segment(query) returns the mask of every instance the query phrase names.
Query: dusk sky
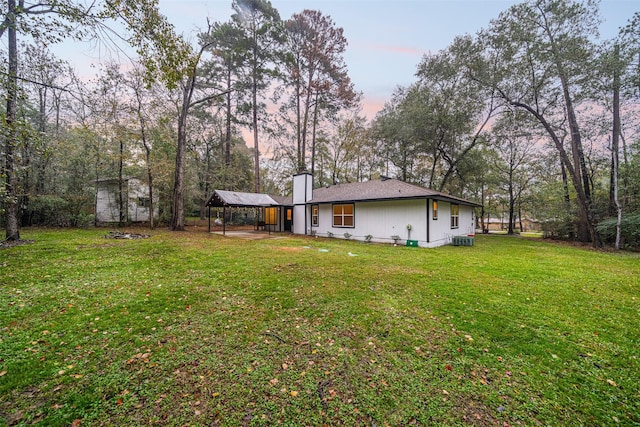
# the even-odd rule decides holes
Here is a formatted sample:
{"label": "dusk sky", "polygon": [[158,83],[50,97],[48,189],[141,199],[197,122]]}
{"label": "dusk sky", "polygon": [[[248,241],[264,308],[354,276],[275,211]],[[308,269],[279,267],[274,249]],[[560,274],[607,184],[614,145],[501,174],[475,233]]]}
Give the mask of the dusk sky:
{"label": "dusk sky", "polygon": [[[364,93],[364,112],[370,120],[381,109],[397,86],[406,86],[415,81],[414,74],[423,54],[440,50],[447,47],[457,35],[472,34],[485,27],[504,10],[518,2],[506,0],[271,0],[272,5],[279,11],[282,19],[288,19],[295,13],[308,9],[318,10],[331,17],[338,27],[342,27],[349,44],[345,57],[349,72],[357,90]],[[178,29],[186,35],[195,34],[199,28],[205,28],[207,16],[216,21],[228,21],[232,13],[230,0],[160,0],[161,10]],[[611,38],[617,34],[619,27],[624,26],[633,13],[640,10],[640,3],[636,0],[604,0],[601,4],[601,12],[605,21],[600,28],[602,38]]]}
{"label": "dusk sky", "polygon": [[[345,60],[356,89],[364,95],[363,113],[371,120],[384,105],[396,87],[408,85],[415,81],[414,75],[418,64],[425,53],[437,51],[447,47],[457,35],[472,34],[489,25],[491,19],[498,17],[499,13],[517,2],[509,0],[271,0],[272,5],[279,11],[282,19],[289,19],[293,14],[306,9],[315,9],[331,17],[337,26],[343,28],[348,44]],[[197,33],[206,26],[207,19],[224,22],[229,20],[232,13],[231,0],[160,0],[161,11],[186,38],[195,42]],[[613,38],[640,7],[640,2],[636,0],[602,0],[600,10],[604,21],[600,28],[601,38]],[[77,44],[70,49],[68,41],[64,46],[52,49],[60,58],[68,60],[82,74],[95,75],[95,69],[88,69],[88,64],[98,62],[112,55],[88,45]]]}

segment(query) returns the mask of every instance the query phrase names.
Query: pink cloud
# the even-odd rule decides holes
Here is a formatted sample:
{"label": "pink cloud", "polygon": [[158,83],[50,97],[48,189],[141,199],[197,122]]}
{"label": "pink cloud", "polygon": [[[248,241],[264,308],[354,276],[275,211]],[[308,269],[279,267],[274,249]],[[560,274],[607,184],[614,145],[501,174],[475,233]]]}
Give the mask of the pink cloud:
{"label": "pink cloud", "polygon": [[378,112],[383,109],[384,105],[387,100],[382,98],[376,97],[366,97],[363,101],[362,108],[362,114],[369,120],[373,120]]}

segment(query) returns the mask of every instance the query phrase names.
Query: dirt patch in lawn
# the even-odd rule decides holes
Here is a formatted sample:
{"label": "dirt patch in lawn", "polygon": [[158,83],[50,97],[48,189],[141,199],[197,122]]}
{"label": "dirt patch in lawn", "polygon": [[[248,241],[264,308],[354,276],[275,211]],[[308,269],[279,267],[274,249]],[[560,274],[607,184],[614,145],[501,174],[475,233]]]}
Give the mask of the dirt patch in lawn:
{"label": "dirt patch in lawn", "polygon": [[275,250],[283,251],[288,252],[298,252],[302,250],[302,248],[300,247],[276,247]]}

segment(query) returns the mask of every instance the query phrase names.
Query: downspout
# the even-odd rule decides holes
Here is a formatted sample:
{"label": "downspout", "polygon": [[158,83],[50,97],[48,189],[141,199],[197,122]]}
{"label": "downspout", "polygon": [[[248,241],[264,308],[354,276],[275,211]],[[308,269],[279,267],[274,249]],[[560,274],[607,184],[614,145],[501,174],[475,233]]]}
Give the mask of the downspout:
{"label": "downspout", "polygon": [[426,239],[427,243],[430,243],[430,220],[431,216],[429,211],[429,207],[430,203],[429,204],[430,199],[426,197]]}
{"label": "downspout", "polygon": [[305,226],[304,231],[304,235],[307,235],[308,224],[308,220],[307,218],[308,214],[307,210],[308,204],[307,205],[308,199],[307,188],[307,181],[310,175],[306,175],[305,184],[305,192],[304,217],[305,221],[304,222]]}

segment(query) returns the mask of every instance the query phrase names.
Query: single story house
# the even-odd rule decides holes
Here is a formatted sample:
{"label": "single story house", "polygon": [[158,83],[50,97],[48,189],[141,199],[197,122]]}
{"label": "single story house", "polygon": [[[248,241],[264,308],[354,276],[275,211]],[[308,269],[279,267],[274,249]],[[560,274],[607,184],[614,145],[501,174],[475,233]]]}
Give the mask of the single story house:
{"label": "single story house", "polygon": [[[122,199],[123,201],[123,207],[126,211],[124,216],[127,222],[144,222],[149,221],[150,215],[150,202],[148,186],[138,179],[132,178],[124,178],[122,187],[123,191]],[[101,223],[115,223],[120,222],[119,181],[116,177],[112,179],[101,179],[96,182],[96,206],[95,210],[96,222]],[[154,196],[154,218],[158,215],[158,206],[156,198]]]}
{"label": "single story house", "polygon": [[270,231],[290,231],[296,234],[343,238],[367,241],[405,244],[409,241],[419,247],[435,247],[451,243],[455,236],[467,236],[475,232],[475,209],[479,204],[440,192],[386,177],[365,182],[341,184],[314,189],[312,175],[305,172],[293,176],[293,194],[291,198],[216,190],[206,204],[211,207],[246,207],[251,206],[264,208],[264,222]]}

